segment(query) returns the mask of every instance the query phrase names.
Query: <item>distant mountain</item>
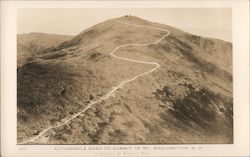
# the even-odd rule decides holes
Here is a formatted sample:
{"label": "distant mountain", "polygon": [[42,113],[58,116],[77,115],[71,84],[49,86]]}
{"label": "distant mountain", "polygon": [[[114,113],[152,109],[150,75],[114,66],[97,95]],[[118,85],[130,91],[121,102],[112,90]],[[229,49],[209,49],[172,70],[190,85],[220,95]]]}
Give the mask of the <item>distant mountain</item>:
{"label": "distant mountain", "polygon": [[215,28],[203,28],[205,29],[190,27],[185,27],[181,28],[181,29],[186,31],[192,34],[193,33],[197,35],[210,37],[224,40],[228,42],[232,42],[232,31],[231,29]]}
{"label": "distant mountain", "polygon": [[63,42],[57,47],[46,49],[35,55],[32,61],[23,65],[18,69],[17,78],[17,105],[18,111],[17,116],[18,120],[17,127],[17,141],[21,142],[36,137],[45,129],[62,123],[87,107],[89,103],[98,100],[104,96],[120,83],[150,70],[154,66],[128,61],[120,60],[111,56],[111,50],[120,45],[138,43],[152,43],[163,37],[167,33],[159,29],[166,29],[171,33],[156,44],[141,45],[124,47],[117,50],[116,55],[122,57],[141,61],[156,62],[161,66],[153,72],[124,85],[107,99],[90,107],[87,111],[68,123],[57,128],[49,129],[44,135],[30,143],[51,144],[150,144],[201,143],[233,143],[233,96],[232,73],[232,44],[225,41],[193,35],[170,26],[152,22],[132,16],[125,16],[104,21],[85,30],[70,40]]}
{"label": "distant mountain", "polygon": [[24,62],[31,58],[32,55],[41,51],[45,50],[49,48],[53,48],[58,46],[63,42],[70,40],[73,38],[72,36],[62,35],[49,34],[41,33],[29,33],[27,34],[18,34],[17,37],[17,50],[18,66],[19,66]]}

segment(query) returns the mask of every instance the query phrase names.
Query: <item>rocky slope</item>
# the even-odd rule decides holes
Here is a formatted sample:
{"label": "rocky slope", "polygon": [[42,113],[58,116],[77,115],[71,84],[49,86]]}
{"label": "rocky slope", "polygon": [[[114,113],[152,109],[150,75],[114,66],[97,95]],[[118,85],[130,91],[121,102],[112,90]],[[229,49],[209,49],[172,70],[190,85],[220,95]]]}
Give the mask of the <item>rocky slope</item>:
{"label": "rocky slope", "polygon": [[91,102],[99,99],[120,83],[125,80],[152,69],[152,65],[148,65],[119,60],[110,56],[109,53],[117,46],[130,43],[146,43],[153,42],[164,36],[167,32],[141,27],[135,27],[127,24],[151,26],[169,30],[171,34],[156,44],[151,44],[147,46],[132,46],[119,49],[116,55],[137,60],[150,61],[159,63],[161,67],[151,74],[141,77],[130,83],[125,85],[106,100],[95,105],[69,123],[58,128],[49,130],[39,139],[29,143],[48,144],[149,144],[198,143],[233,143],[233,102],[232,69],[232,44],[220,40],[196,36],[166,25],[151,22],[132,16],[127,16],[108,20],[85,30],[71,40],[64,42],[56,47],[47,49],[35,55],[31,61],[23,65],[18,69],[17,78],[17,106],[18,110],[17,117],[18,121],[17,128],[17,141],[22,142],[38,135],[46,128],[58,124],[83,109]]}

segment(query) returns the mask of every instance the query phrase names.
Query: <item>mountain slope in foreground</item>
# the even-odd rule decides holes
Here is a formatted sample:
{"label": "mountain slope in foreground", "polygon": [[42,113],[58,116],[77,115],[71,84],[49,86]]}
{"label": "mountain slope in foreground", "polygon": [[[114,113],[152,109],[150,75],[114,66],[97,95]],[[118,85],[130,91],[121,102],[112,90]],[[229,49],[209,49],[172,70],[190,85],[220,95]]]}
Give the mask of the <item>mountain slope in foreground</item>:
{"label": "mountain slope in foreground", "polygon": [[[50,48],[36,55],[32,62],[27,63],[20,67],[17,74],[17,106],[18,110],[17,117],[17,139],[18,143],[31,139],[39,135],[46,128],[60,124],[75,114],[86,108],[88,104],[99,99],[104,96],[123,81],[151,70],[155,66],[151,65],[120,60],[111,56],[110,52],[117,46],[131,43],[149,43],[154,42],[164,36],[166,32],[149,28],[154,27],[168,30],[170,34],[156,44],[150,44],[142,46],[127,46],[117,50],[116,55],[121,57],[150,62],[156,62],[162,66],[151,73],[138,78],[119,89],[107,99],[94,105],[85,112],[66,124],[49,130],[40,137],[28,143],[49,144],[158,144],[191,143],[233,143],[233,117],[232,60],[232,44],[221,40],[202,37],[190,34],[169,26],[151,22],[132,16],[126,16],[107,20],[85,30],[69,41],[64,42],[55,48]],[[148,27],[141,27],[137,25],[142,25]]]}

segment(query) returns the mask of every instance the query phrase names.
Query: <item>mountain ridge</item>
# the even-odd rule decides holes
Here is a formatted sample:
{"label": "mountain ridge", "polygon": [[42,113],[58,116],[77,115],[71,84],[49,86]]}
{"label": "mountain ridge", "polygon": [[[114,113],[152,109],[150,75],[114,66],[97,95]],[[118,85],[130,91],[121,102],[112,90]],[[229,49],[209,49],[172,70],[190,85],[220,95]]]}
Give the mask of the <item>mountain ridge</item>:
{"label": "mountain ridge", "polygon": [[56,47],[63,42],[72,38],[72,36],[64,35],[48,34],[44,33],[40,33],[30,32],[32,33],[18,34],[17,35],[17,55],[18,61],[17,59],[17,64],[19,67],[28,60],[31,60],[32,56],[34,56],[34,53],[38,53],[41,51],[43,51],[48,48],[55,47]]}

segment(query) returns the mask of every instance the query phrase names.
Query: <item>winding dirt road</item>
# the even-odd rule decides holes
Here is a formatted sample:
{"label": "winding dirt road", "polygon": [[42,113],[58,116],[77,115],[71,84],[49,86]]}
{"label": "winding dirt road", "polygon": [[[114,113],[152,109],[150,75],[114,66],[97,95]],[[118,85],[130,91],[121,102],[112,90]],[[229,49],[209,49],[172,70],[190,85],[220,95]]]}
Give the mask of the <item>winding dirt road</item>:
{"label": "winding dirt road", "polygon": [[30,139],[16,144],[26,144],[30,142],[32,142],[43,136],[49,130],[57,128],[66,124],[77,117],[82,114],[94,105],[104,100],[109,98],[110,96],[124,85],[135,80],[140,77],[144,76],[153,72],[159,68],[160,66],[161,65],[156,62],[152,62],[137,60],[132,59],[128,58],[120,57],[116,55],[115,56],[115,52],[121,48],[132,46],[146,46],[152,44],[157,44],[163,39],[171,33],[167,30],[160,28],[150,26],[142,25],[131,24],[118,21],[118,23],[119,23],[134,27],[138,27],[156,30],[162,31],[167,33],[163,36],[161,38],[154,42],[148,43],[126,44],[115,47],[110,54],[114,58],[126,61],[128,61],[136,63],[146,64],[155,66],[154,68],[148,71],[128,79],[122,82],[118,85],[112,88],[112,90],[108,93],[102,97],[98,100],[92,102],[88,104],[86,108],[79,112],[73,115],[66,120],[57,125],[49,127],[41,132],[36,136]]}

